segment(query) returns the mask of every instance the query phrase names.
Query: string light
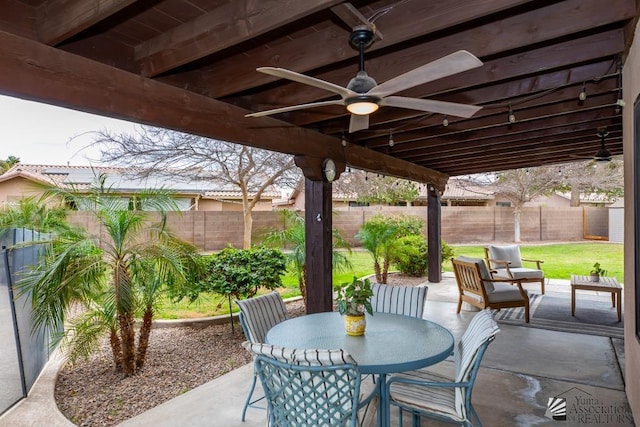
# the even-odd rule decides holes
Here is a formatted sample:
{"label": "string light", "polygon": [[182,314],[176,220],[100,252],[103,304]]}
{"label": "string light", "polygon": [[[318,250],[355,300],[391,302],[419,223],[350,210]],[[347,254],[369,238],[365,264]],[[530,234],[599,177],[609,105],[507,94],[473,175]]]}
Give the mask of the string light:
{"label": "string light", "polygon": [[509,111],[508,120],[510,123],[514,123],[516,122],[516,118],[514,112],[513,112],[511,104],[509,104]]}
{"label": "string light", "polygon": [[346,139],[345,138],[343,133],[341,140],[341,143],[343,147],[346,147],[347,143]]}
{"label": "string light", "polygon": [[442,122],[442,124],[445,128],[446,127],[450,124],[449,123],[447,115],[444,115]]}
{"label": "string light", "polygon": [[389,141],[388,143],[389,147],[393,147],[395,144],[392,133],[390,130],[389,137]]}
{"label": "string light", "polygon": [[620,58],[618,58],[617,68],[618,98],[616,102],[616,105],[614,110],[616,114],[620,114],[625,104],[625,102],[622,98],[622,64]]}
{"label": "string light", "polygon": [[587,96],[585,88],[585,83],[583,82],[581,90],[579,94],[579,100],[581,101],[585,101]]}

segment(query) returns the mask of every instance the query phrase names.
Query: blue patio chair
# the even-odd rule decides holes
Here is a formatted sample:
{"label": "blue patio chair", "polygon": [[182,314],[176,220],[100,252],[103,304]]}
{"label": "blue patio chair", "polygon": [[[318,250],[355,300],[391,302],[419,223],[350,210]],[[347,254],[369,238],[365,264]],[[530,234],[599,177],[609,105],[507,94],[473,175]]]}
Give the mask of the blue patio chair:
{"label": "blue patio chair", "polygon": [[454,352],[455,372],[455,379],[425,370],[416,370],[395,375],[388,380],[388,393],[387,400],[389,404],[399,407],[400,417],[399,425],[402,426],[402,414],[403,410],[413,413],[413,427],[419,426],[421,416],[468,426],[472,425],[471,418],[475,419],[480,427],[481,422],[471,402],[471,394],[484,352],[499,330],[490,310],[486,309],[476,314],[467,328],[461,340],[456,344]]}
{"label": "blue patio chair", "polygon": [[244,342],[244,346],[255,355],[255,370],[260,378],[268,402],[269,418],[269,426],[285,427],[347,426],[356,427],[358,423],[358,410],[367,405],[376,394],[377,387],[364,399],[360,401],[361,374],[357,363],[346,351],[339,349],[332,350],[316,349],[292,349],[269,345]]}
{"label": "blue patio chair", "polygon": [[[246,339],[253,343],[264,343],[266,334],[271,327],[289,318],[289,315],[283,300],[277,292],[271,293],[244,300],[237,300],[236,303],[240,309],[239,319]],[[255,407],[254,404],[263,399],[264,395],[252,400],[257,379],[255,371],[248,395],[242,411],[241,419],[245,422],[246,412],[249,406]]]}
{"label": "blue patio chair", "polygon": [[380,312],[405,315],[420,318],[422,317],[423,311],[428,289],[426,286],[413,287],[407,286],[393,286],[375,283],[372,286],[373,296],[371,300],[372,307],[374,312]]}

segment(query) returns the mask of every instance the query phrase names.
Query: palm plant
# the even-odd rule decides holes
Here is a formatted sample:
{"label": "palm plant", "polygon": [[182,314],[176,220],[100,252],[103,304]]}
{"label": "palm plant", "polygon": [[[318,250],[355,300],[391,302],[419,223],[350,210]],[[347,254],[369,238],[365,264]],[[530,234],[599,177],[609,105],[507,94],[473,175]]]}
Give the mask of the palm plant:
{"label": "palm plant", "polygon": [[[56,338],[66,344],[72,357],[86,355],[91,352],[102,332],[108,332],[115,365],[127,375],[133,375],[144,365],[155,302],[163,290],[170,286],[183,286],[191,269],[196,265],[197,253],[194,247],[177,239],[165,228],[165,211],[176,207],[168,192],[161,190],[146,190],[138,193],[132,210],[128,208],[111,188],[105,187],[105,177],[101,176],[88,194],[56,187],[47,187],[43,197],[47,199],[54,198],[88,208],[103,231],[101,236],[90,236],[82,229],[71,229],[55,236],[41,263],[33,268],[19,283],[21,291],[30,293],[34,311],[35,327],[47,326],[52,330],[62,331]],[[82,315],[71,321],[71,327],[63,330],[67,309],[77,301],[87,310]],[[134,320],[137,315],[143,318],[136,348]],[[155,221],[149,213],[156,210]]]}
{"label": "palm plant", "polygon": [[374,270],[377,283],[387,284],[388,271],[392,257],[396,255],[400,247],[397,239],[399,230],[398,225],[383,218],[377,218],[375,217],[363,224],[356,236],[360,240],[362,247],[370,253],[374,262]]}
{"label": "palm plant", "polygon": [[[286,209],[281,211],[284,227],[282,230],[273,228],[264,233],[263,242],[266,246],[281,248],[284,252],[287,260],[288,268],[293,271],[296,276],[301,294],[306,305],[307,301],[306,284],[306,252],[305,229],[305,219],[292,211]],[[343,239],[339,232],[335,229],[332,230],[333,236],[332,267],[334,271],[342,271],[345,269],[351,268],[351,264],[344,252],[337,249],[346,249],[350,254],[350,246],[347,241]]]}

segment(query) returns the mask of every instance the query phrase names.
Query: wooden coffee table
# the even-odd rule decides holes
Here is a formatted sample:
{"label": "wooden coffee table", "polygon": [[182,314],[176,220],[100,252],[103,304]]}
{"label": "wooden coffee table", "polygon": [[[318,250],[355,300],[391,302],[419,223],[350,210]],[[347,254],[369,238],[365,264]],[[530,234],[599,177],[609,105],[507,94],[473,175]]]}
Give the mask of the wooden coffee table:
{"label": "wooden coffee table", "polygon": [[575,290],[583,290],[607,292],[611,293],[612,306],[617,308],[618,323],[621,321],[621,295],[622,287],[614,277],[600,277],[600,281],[596,282],[591,281],[589,276],[577,275],[571,275],[571,310],[572,316],[575,316]]}

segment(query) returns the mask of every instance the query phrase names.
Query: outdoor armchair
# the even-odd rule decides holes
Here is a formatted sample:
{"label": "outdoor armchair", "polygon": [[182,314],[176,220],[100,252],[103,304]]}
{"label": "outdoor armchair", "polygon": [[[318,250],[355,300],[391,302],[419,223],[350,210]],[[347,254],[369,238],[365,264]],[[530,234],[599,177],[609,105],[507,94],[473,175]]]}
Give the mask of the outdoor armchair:
{"label": "outdoor armchair", "polygon": [[268,402],[269,426],[279,427],[294,426],[298,427],[311,426],[345,426],[357,427],[358,423],[358,410],[365,407],[376,394],[377,387],[364,399],[360,401],[361,373],[356,361],[345,351],[340,349],[295,349],[245,342],[244,346],[255,355],[255,370],[260,378]]}
{"label": "outdoor armchair", "polygon": [[374,312],[380,312],[405,315],[420,318],[422,317],[423,311],[428,289],[426,286],[418,286],[414,287],[408,286],[393,286],[375,283],[372,286],[373,296],[371,299],[371,304]]}
{"label": "outdoor armchair", "polygon": [[[266,334],[270,328],[290,317],[285,305],[279,293],[273,292],[271,293],[248,299],[235,301],[240,309],[239,319],[246,339],[253,343],[264,343]],[[243,410],[241,418],[244,422],[247,408],[264,398],[264,396],[259,397],[252,401],[252,398],[257,380],[255,371],[252,382]]]}
{"label": "outdoor armchair", "polygon": [[497,309],[519,307],[524,307],[525,315],[525,321],[529,323],[529,297],[518,279],[499,279],[491,275],[483,259],[460,256],[451,260],[459,291],[459,298],[456,313],[460,313],[462,303],[465,302],[481,309],[490,308]]}
{"label": "outdoor armchair", "polygon": [[400,426],[403,410],[413,413],[413,427],[420,426],[420,417],[426,417],[470,426],[472,417],[477,421],[477,425],[481,425],[479,418],[471,402],[471,394],[484,352],[499,330],[490,310],[486,308],[475,315],[454,350],[455,378],[450,378],[424,369],[406,372],[392,376],[388,381],[388,400],[390,404],[399,407]]}
{"label": "outdoor armchair", "polygon": [[[536,282],[540,282],[541,286],[541,293],[545,294],[545,280],[544,273],[541,266],[543,260],[525,259],[521,257],[520,249],[518,245],[512,245],[500,246],[490,245],[484,248],[486,261],[492,273],[493,277],[507,279],[518,279],[523,283]],[[536,268],[528,268],[523,265],[523,262],[535,263]]]}

